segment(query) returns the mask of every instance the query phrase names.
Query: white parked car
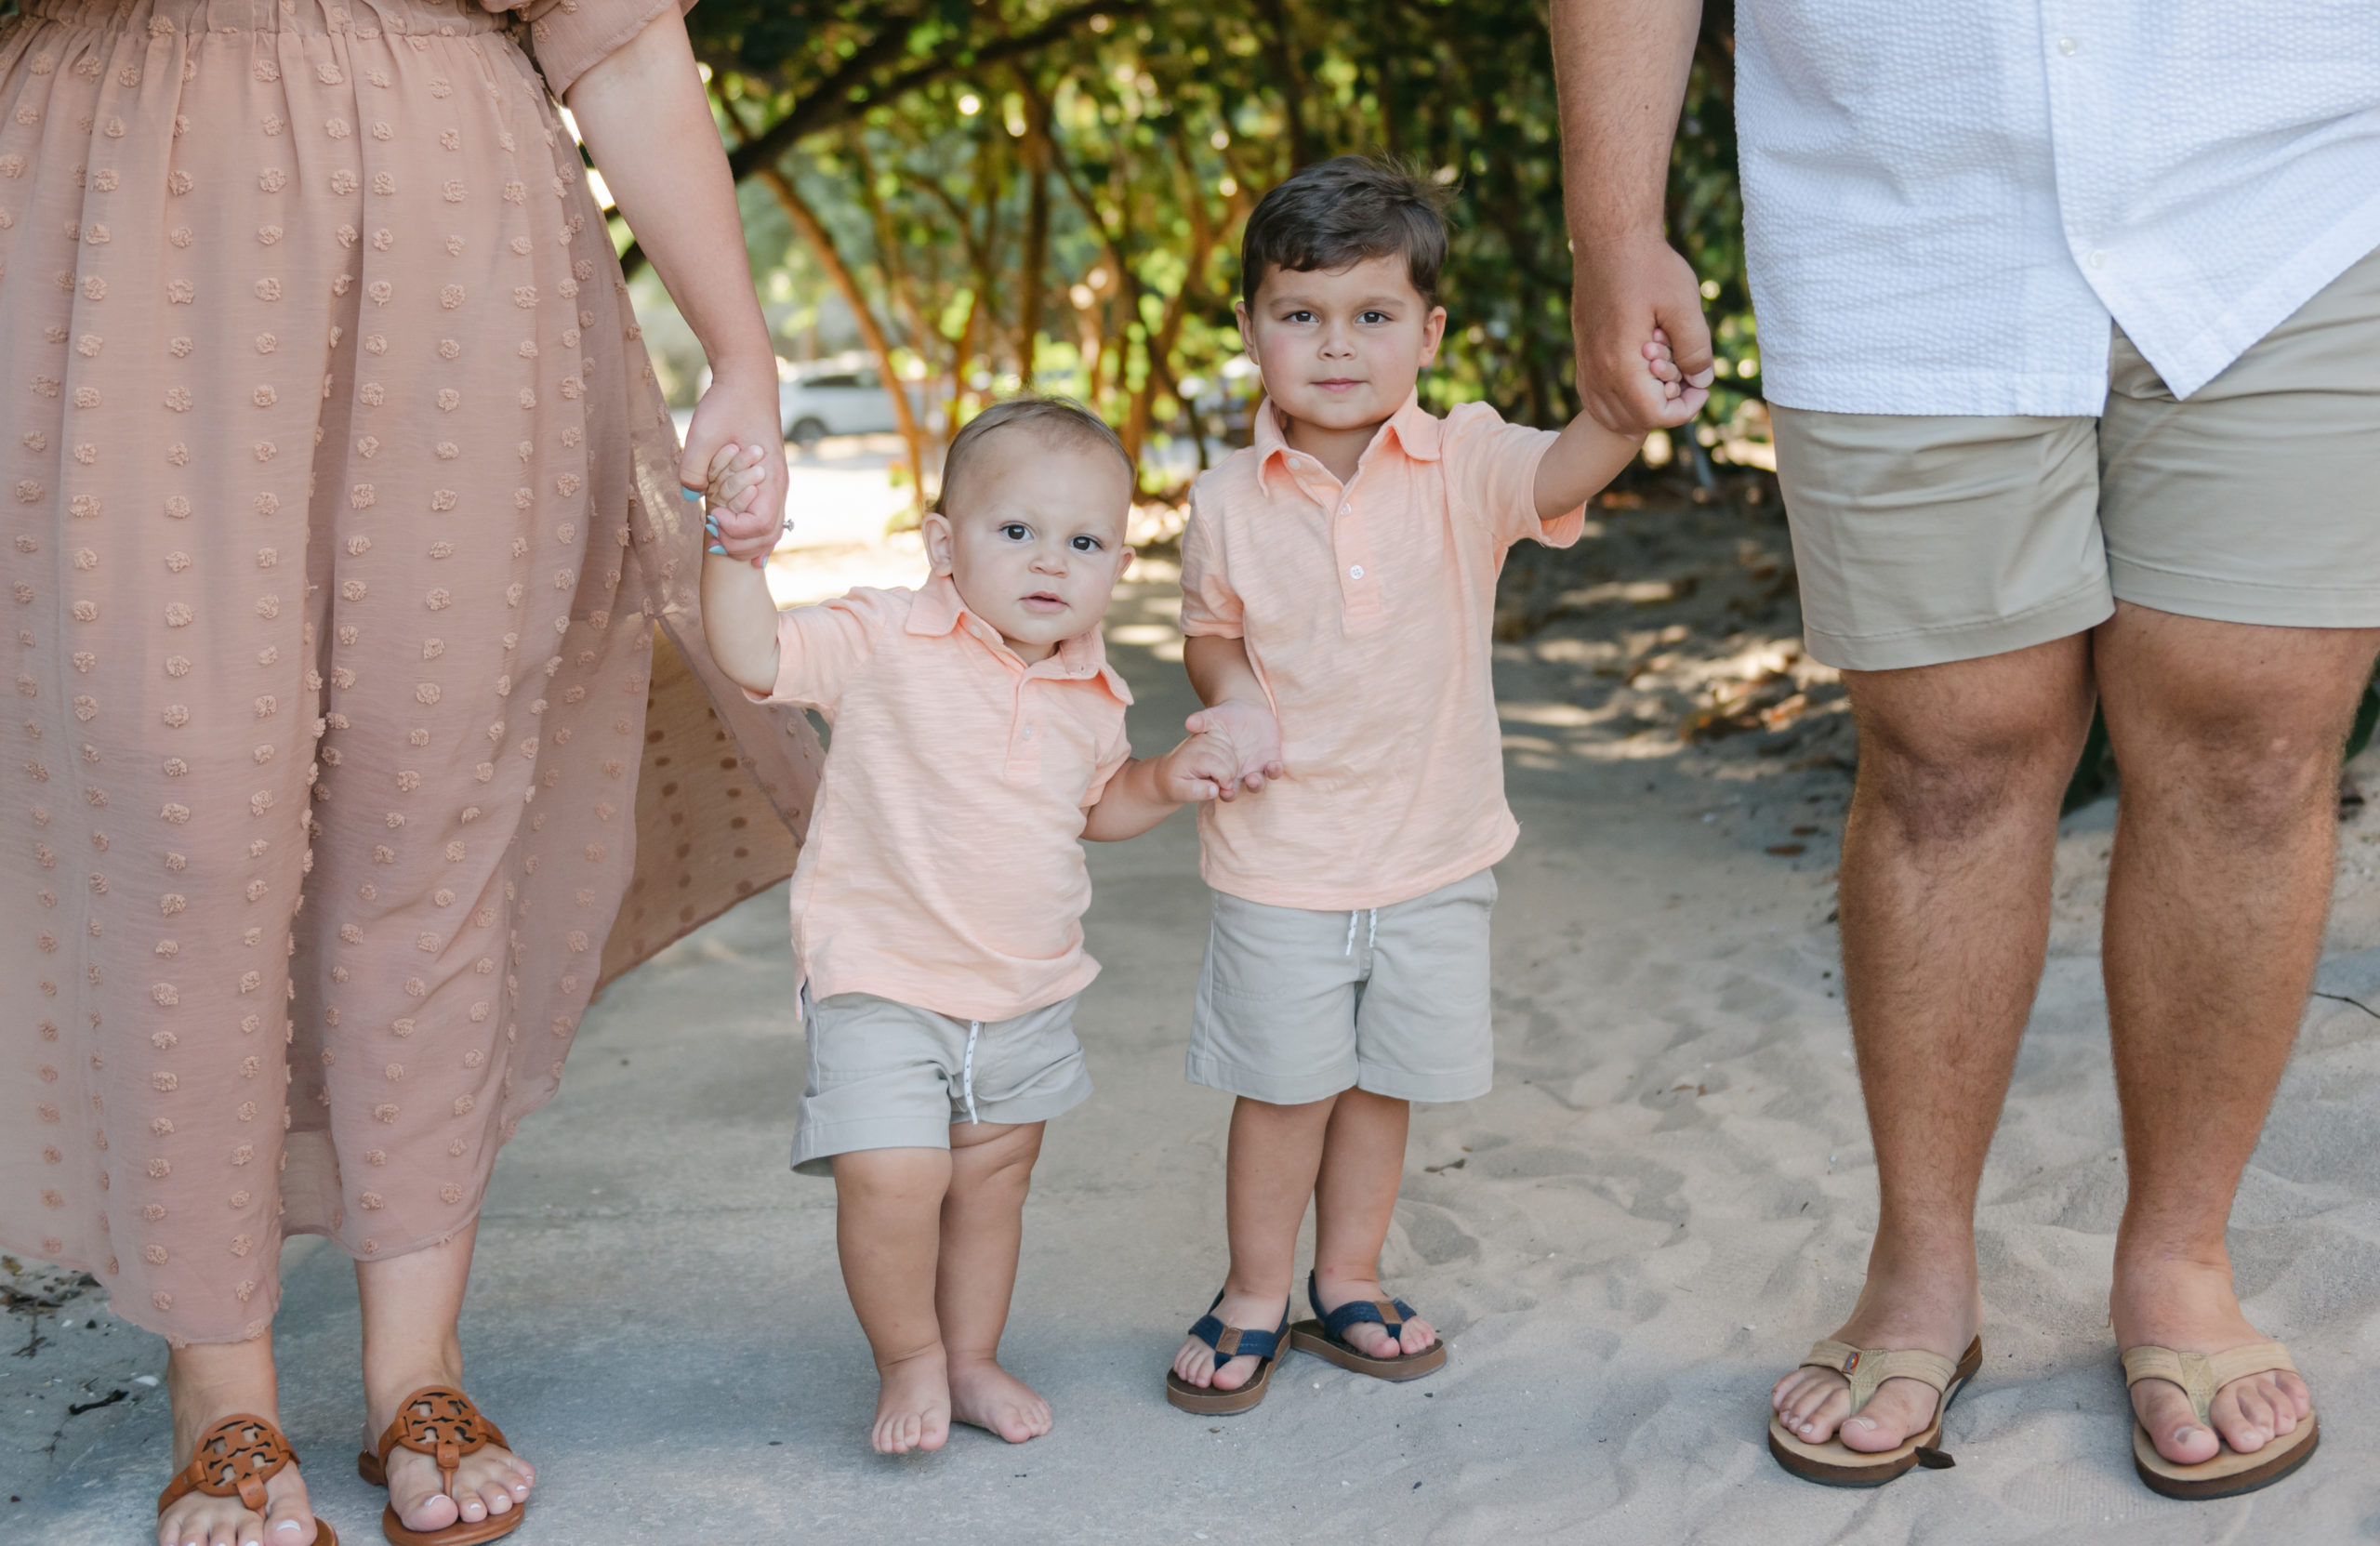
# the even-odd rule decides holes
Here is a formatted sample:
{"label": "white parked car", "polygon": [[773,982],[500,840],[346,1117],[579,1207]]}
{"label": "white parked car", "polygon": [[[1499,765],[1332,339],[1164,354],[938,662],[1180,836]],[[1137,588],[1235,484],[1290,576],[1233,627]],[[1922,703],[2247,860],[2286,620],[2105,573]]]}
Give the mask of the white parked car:
{"label": "white parked car", "polygon": [[[892,399],[871,363],[865,361],[799,369],[780,382],[780,419],[786,439],[807,450],[827,436],[894,432],[897,428]],[[921,420],[927,417],[924,390],[921,384],[909,387],[912,412]]]}

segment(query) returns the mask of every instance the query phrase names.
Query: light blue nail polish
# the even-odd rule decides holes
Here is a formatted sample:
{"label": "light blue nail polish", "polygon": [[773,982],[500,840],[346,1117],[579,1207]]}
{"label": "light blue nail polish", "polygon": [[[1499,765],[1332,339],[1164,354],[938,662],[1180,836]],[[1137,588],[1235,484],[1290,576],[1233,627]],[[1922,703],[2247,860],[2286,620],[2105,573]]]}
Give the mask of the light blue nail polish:
{"label": "light blue nail polish", "polygon": [[727,550],[721,546],[714,544],[708,547],[706,550],[710,554],[721,556],[727,556]]}
{"label": "light blue nail polish", "polygon": [[699,502],[704,496],[704,491],[690,488],[681,484],[681,497],[686,502]]}

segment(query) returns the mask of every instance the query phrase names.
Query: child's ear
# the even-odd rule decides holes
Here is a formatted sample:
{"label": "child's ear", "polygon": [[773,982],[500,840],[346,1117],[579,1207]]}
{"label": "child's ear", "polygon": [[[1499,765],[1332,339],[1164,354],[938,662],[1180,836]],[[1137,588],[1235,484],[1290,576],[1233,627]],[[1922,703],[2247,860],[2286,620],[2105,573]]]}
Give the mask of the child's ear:
{"label": "child's ear", "polygon": [[1447,311],[1443,306],[1434,306],[1425,323],[1421,364],[1425,368],[1434,363],[1439,350],[1448,319]]}
{"label": "child's ear", "polygon": [[940,510],[930,510],[920,520],[920,529],[932,575],[939,576],[949,574],[953,571],[953,533],[949,518]]}
{"label": "child's ear", "polygon": [[1235,301],[1234,306],[1235,318],[1245,352],[1252,359],[1256,357],[1256,346],[1253,339],[1250,313],[1247,301],[1243,298]]}

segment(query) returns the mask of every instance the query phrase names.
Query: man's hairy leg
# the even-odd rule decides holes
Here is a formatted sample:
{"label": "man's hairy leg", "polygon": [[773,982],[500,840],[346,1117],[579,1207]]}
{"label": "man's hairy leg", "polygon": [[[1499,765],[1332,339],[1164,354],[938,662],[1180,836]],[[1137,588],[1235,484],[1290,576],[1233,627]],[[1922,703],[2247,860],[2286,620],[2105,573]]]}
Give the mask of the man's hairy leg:
{"label": "man's hairy leg", "polygon": [[[1860,767],[1844,833],[1840,894],[1846,997],[1878,1169],[1882,1210],[1865,1287],[1850,1318],[1833,1336],[1856,1346],[1926,1349],[1956,1358],[1977,1333],[1981,1316],[1972,1222],[1977,1189],[2046,952],[2057,807],[2089,721],[2092,693],[2087,638],[2081,636],[1977,660],[1845,677],[1860,732]],[[1809,1443],[1835,1437],[1857,1451],[1890,1450],[1931,1423],[1938,1397],[1919,1381],[1888,1380],[1858,1415],[1850,1414],[1847,1381],[1831,1369],[1797,1368],[1777,1382],[1771,1403],[1788,1428]]]}

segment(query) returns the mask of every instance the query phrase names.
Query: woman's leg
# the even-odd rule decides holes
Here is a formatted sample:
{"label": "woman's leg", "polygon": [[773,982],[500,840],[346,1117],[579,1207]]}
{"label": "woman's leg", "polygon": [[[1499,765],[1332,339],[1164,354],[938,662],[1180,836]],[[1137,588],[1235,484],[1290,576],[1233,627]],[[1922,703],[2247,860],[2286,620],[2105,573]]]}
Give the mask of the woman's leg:
{"label": "woman's leg", "polygon": [[[406,1396],[428,1385],[464,1387],[458,1323],[476,1234],[476,1222],[447,1242],[386,1260],[355,1263],[362,1308],[367,1445],[376,1447]],[[524,1503],[536,1478],[530,1465],[493,1444],[462,1459],[449,1497],[432,1457],[401,1447],[391,1448],[387,1464],[390,1496],[403,1525],[418,1532],[437,1529],[458,1521],[476,1522]]]}
{"label": "woman's leg", "polygon": [[833,1159],[838,1199],[837,1241],[846,1288],[871,1349],[879,1377],[879,1398],[872,1431],[873,1446],[882,1454],[939,1449],[946,1440],[951,1413],[948,1370],[935,1303],[942,1210],[952,1183],[952,1157],[941,1148],[889,1148],[841,1153]]}
{"label": "woman's leg", "polygon": [[[173,1461],[178,1473],[190,1463],[198,1439],[218,1420],[244,1412],[278,1421],[276,1376],[270,1333],[239,1342],[190,1344],[169,1354],[166,1382],[173,1407]],[[261,1517],[244,1507],[237,1497],[218,1498],[192,1492],[160,1513],[156,1538],[161,1546],[311,1546],[317,1535],[307,1491],[297,1467],[291,1465],[266,1483],[267,1511]]]}
{"label": "woman's leg", "polygon": [[1054,1420],[1045,1399],[998,1364],[998,1348],[1011,1305],[1021,1247],[1022,1212],[1046,1124],[958,1124],[950,1129],[951,1176],[942,1209],[935,1295],[953,1417],[1017,1444],[1049,1432]]}

